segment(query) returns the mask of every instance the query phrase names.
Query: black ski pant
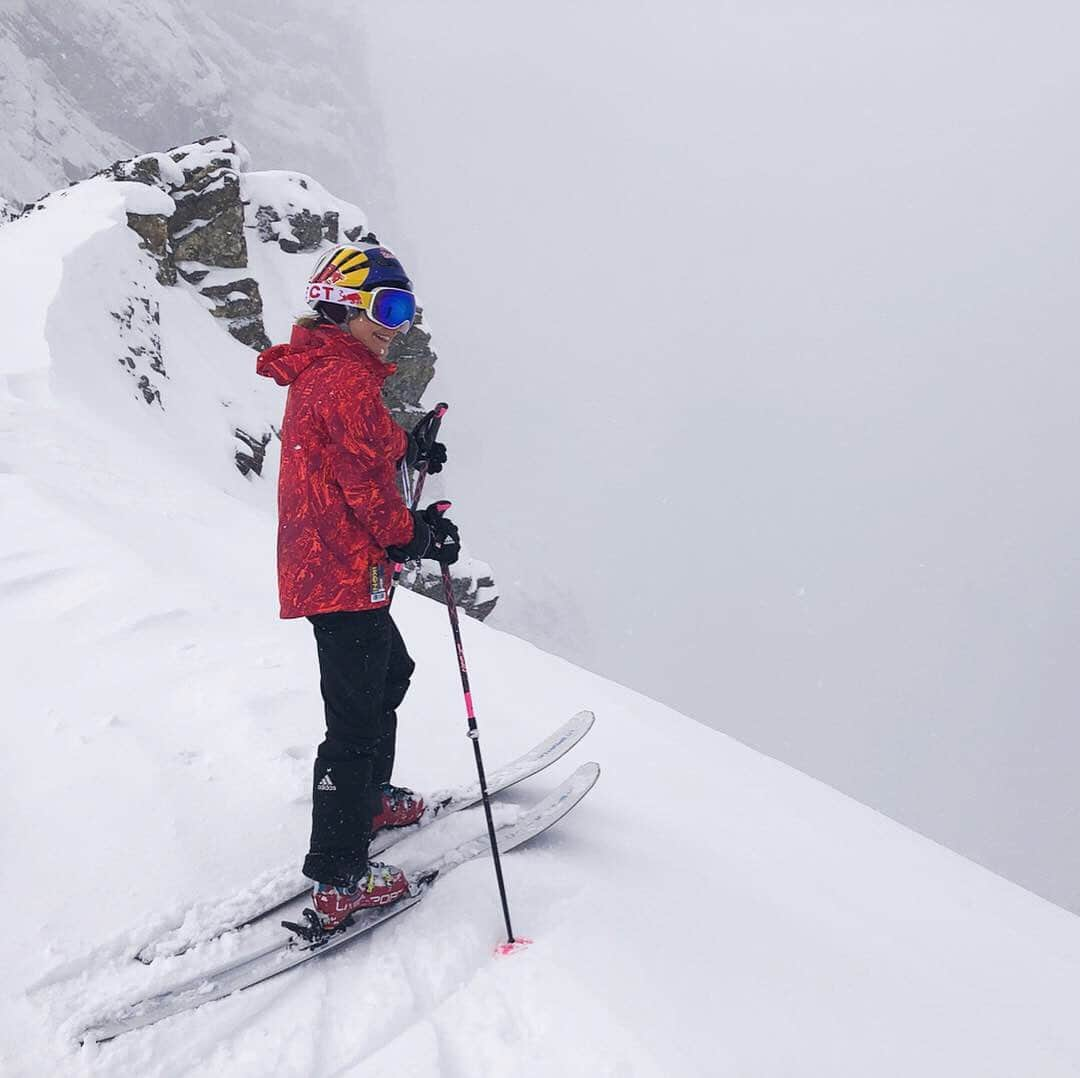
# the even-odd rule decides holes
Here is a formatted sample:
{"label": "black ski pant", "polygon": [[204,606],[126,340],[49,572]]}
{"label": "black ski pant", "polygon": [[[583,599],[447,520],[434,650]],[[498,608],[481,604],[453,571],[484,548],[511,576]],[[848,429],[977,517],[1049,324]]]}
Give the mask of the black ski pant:
{"label": "black ski pant", "polygon": [[314,767],[311,845],[302,870],[309,879],[341,886],[348,885],[365,872],[373,818],[381,810],[380,784],[390,781],[394,758],[397,720],[396,711],[407,691],[415,666],[386,607],[374,610],[311,615],[317,647],[327,732],[318,749]]}

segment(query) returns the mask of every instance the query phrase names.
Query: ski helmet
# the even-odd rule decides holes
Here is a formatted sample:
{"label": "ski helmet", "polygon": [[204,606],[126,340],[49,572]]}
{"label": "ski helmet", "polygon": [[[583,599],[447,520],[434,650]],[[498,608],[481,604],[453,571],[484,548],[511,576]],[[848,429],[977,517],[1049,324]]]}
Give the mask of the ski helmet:
{"label": "ski helmet", "polygon": [[397,257],[388,249],[379,245],[341,245],[321,255],[306,285],[306,300],[309,306],[340,324],[350,315],[344,308],[360,308],[359,297],[354,293],[389,286],[412,291],[412,284]]}

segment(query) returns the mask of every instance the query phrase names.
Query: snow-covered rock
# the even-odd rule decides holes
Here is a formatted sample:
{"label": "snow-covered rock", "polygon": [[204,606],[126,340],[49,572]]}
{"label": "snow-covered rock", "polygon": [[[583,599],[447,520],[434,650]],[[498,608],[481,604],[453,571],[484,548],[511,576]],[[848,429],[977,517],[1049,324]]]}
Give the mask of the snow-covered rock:
{"label": "snow-covered rock", "polygon": [[[237,341],[257,351],[271,345],[264,321],[263,281],[284,309],[278,340],[286,336],[290,317],[302,311],[301,284],[310,267],[310,257],[295,259],[282,256],[316,251],[344,236],[354,239],[366,233],[366,221],[359,208],[334,197],[313,179],[292,172],[252,173],[247,149],[226,136],[211,136],[191,144],[118,161],[88,180],[40,199],[26,208],[28,227],[58,201],[81,200],[84,192],[111,181],[122,200],[124,220],[138,238],[139,257],[128,242],[116,244],[113,269],[129,280],[128,293],[109,308],[124,341],[121,362],[135,378],[138,396],[167,412],[169,404],[167,351],[188,347],[178,327],[161,326],[162,289],[175,287],[198,301]],[[261,472],[262,458],[273,431],[280,393],[268,390],[275,404],[264,416],[235,429],[241,444],[233,456],[242,474]],[[259,259],[249,258],[250,244],[272,244],[276,250]],[[249,393],[238,385],[227,394],[229,408]],[[420,403],[395,401],[399,415]],[[255,382],[249,370],[240,372],[240,382]]]}
{"label": "snow-covered rock", "polygon": [[[151,185],[168,195],[171,204],[158,213],[129,210],[128,221],[158,262],[157,278],[163,284],[175,284],[178,276],[194,287],[236,339],[259,351],[271,343],[265,332],[260,284],[254,277],[213,271],[249,269],[247,231],[261,242],[275,241],[287,253],[317,250],[326,243],[337,243],[342,215],[349,224],[346,233],[352,238],[364,233],[364,219],[358,208],[333,197],[309,177],[287,173],[249,174],[250,157],[245,148],[225,136],[211,136],[192,144],[117,162],[99,174],[114,179]],[[286,221],[282,227],[270,228],[269,221],[281,222],[283,213]],[[314,216],[307,207],[316,202],[321,212]],[[306,199],[293,198],[294,189],[308,194]]]}
{"label": "snow-covered rock", "polygon": [[[498,592],[490,565],[477,558],[463,558],[452,567],[452,580],[455,603],[474,617],[483,620],[494,610],[498,599]],[[441,602],[444,598],[444,586],[441,573],[428,563],[421,563],[419,568],[414,567],[405,571],[402,577],[403,584],[412,590]]]}
{"label": "snow-covered rock", "polygon": [[[258,480],[271,460],[268,479],[275,473],[283,395],[279,387],[255,376],[253,351],[288,338],[294,317],[306,311],[302,288],[317,252],[340,241],[376,239],[361,209],[331,194],[313,178],[296,172],[249,172],[250,154],[228,136],[211,136],[194,143],[115,162],[92,177],[34,201],[10,228],[10,287],[18,288],[27,249],[68,251],[37,279],[54,283],[57,291],[29,332],[51,333],[51,366],[73,361],[98,372],[99,392],[115,397],[110,408],[130,399],[149,407],[179,445],[186,447],[194,430],[221,429],[221,438],[207,463],[209,477],[230,462],[246,478]],[[395,341],[390,355],[399,368],[385,386],[387,404],[402,426],[410,427],[425,409],[422,399],[437,362],[419,312],[417,323]],[[496,595],[487,566],[484,599],[478,599],[478,583],[464,565],[453,572],[463,609],[476,618],[492,611]],[[82,239],[87,222],[96,220],[101,229]],[[427,589],[437,599],[442,590]]]}

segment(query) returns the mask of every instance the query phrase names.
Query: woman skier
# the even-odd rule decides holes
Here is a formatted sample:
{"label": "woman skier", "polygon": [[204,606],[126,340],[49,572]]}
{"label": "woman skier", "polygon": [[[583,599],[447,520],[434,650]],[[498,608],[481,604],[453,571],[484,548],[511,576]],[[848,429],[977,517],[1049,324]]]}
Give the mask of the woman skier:
{"label": "woman skier", "polygon": [[392,341],[409,328],[416,314],[412,286],[398,259],[384,247],[363,244],[338,246],[320,258],[308,282],[306,298],[314,313],[295,324],[290,343],[271,347],[259,356],[257,371],[289,389],[282,426],[279,489],[278,571],[281,618],[307,617],[314,627],[327,732],[318,748],[314,768],[311,842],[302,873],[314,881],[313,904],[325,929],[334,929],[356,909],[393,902],[409,887],[402,870],[367,859],[370,837],[381,828],[407,826],[423,815],[424,801],[410,790],[391,784],[398,709],[415,666],[389,613],[392,563],[421,557],[452,565],[459,553],[458,529],[432,506],[415,513],[406,504],[395,480],[401,458],[437,473],[447,457],[442,443],[426,446],[396,425],[381,397],[382,383],[396,369],[387,358]]}

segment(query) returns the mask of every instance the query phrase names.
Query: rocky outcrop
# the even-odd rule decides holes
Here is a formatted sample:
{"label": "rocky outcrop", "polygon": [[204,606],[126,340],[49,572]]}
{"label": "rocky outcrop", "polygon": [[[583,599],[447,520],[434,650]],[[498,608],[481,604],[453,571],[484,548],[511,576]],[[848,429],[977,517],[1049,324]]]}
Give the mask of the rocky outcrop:
{"label": "rocky outcrop", "polygon": [[284,252],[294,254],[303,251],[316,251],[324,242],[339,243],[339,214],[331,210],[318,215],[307,208],[286,216],[284,225],[280,214],[272,205],[262,205],[257,208],[256,215],[259,238],[264,242],[276,242]]}
{"label": "rocky outcrop", "polygon": [[[241,175],[248,162],[247,151],[226,136],[211,136],[189,145],[113,163],[98,176],[156,186],[168,196],[174,206],[171,214],[128,214],[128,225],[142,238],[141,246],[156,260],[158,282],[169,286],[181,279],[195,286],[213,269],[242,270],[249,266]],[[256,280],[239,274],[234,282],[220,281],[202,294],[209,302],[210,311],[238,341],[253,347],[265,347],[267,339],[262,323],[262,300]],[[243,291],[244,301],[221,303],[222,297]]]}
{"label": "rocky outcrop", "polygon": [[236,450],[235,459],[238,470],[244,475],[251,473],[261,476],[267,448],[273,436],[280,437],[280,431],[274,426],[268,431],[256,436],[251,435],[241,428],[234,428],[234,435],[242,444],[245,448]]}
{"label": "rocky outcrop", "polygon": [[384,398],[391,412],[400,425],[410,430],[417,421],[418,415],[426,411],[420,400],[433,377],[437,357],[431,347],[431,335],[423,328],[423,310],[418,308],[416,320],[407,333],[396,338],[391,346],[389,357],[398,368],[384,383]]}
{"label": "rocky outcrop", "polygon": [[[140,245],[155,261],[158,282],[170,286],[181,282],[195,290],[212,314],[236,340],[259,352],[271,343],[264,327],[261,289],[249,266],[248,241],[274,244],[287,254],[309,254],[329,243],[352,241],[378,242],[359,209],[330,195],[310,177],[290,172],[247,172],[248,152],[226,136],[211,136],[189,145],[116,162],[97,175],[154,186],[168,195],[173,207],[172,214],[128,213],[128,225],[140,236]],[[436,357],[420,311],[415,326],[395,341],[391,357],[399,369],[386,383],[385,398],[396,419],[409,428],[423,410],[420,398],[433,375]],[[245,473],[256,471],[246,447],[238,452],[238,467]]]}
{"label": "rocky outcrop", "polygon": [[[451,583],[455,604],[468,615],[482,621],[494,611],[498,598],[498,594],[490,567],[486,563],[470,558],[451,567]],[[403,572],[401,580],[402,585],[441,603],[445,603],[445,591],[441,573],[430,566],[430,563],[422,563],[419,569],[410,567]]]}
{"label": "rocky outcrop", "polygon": [[173,261],[198,263],[209,266],[240,269],[248,267],[247,248],[244,232],[244,209],[241,197],[239,176],[224,165],[207,169],[196,169],[190,174],[185,171],[185,185],[171,192],[177,210],[170,219],[170,235]]}
{"label": "rocky outcrop", "polygon": [[148,405],[163,407],[159,383],[168,377],[164,362],[160,332],[160,305],[150,297],[141,295],[131,297],[123,309],[111,312],[121,331],[120,337],[124,351],[116,358],[135,380],[138,392]]}
{"label": "rocky outcrop", "polygon": [[151,254],[158,266],[157,278],[160,283],[167,285],[175,284],[177,277],[175,266],[171,258],[169,228],[169,218],[162,214],[139,214],[128,212],[127,217],[128,226],[140,236],[143,242],[139,246]]}
{"label": "rocky outcrop", "polygon": [[270,347],[271,343],[265,331],[262,320],[262,303],[258,283],[253,277],[246,277],[228,283],[199,288],[199,294],[213,302],[209,312],[215,317],[225,320],[232,335],[242,343],[258,351]]}
{"label": "rocky outcrop", "polygon": [[357,208],[330,196],[319,184],[303,174],[279,171],[266,173],[252,173],[244,176],[245,197],[248,202],[248,228],[253,228],[259,241],[275,244],[287,254],[314,252],[325,244],[335,244],[355,239],[367,233],[366,220]]}
{"label": "rocky outcrop", "polygon": [[[258,352],[271,344],[264,322],[263,292],[257,267],[277,263],[272,273],[275,298],[281,296],[282,279],[295,276],[279,270],[281,255],[302,257],[308,265],[317,251],[337,242],[379,242],[359,209],[333,196],[314,180],[297,172],[249,172],[247,151],[226,136],[213,136],[188,145],[119,161],[98,173],[98,178],[140,184],[157,190],[128,199],[127,226],[138,236],[139,246],[151,260],[159,285],[188,290],[222,328],[243,345]],[[148,406],[168,410],[168,377],[162,346],[159,307],[149,272],[135,283],[127,302],[112,314],[120,330],[121,351],[116,358],[133,377],[137,394]],[[415,325],[395,340],[390,357],[397,368],[384,387],[385,401],[398,423],[409,430],[424,412],[423,395],[434,374],[437,359],[419,309]],[[243,403],[243,389],[220,401],[224,408],[233,408],[234,463],[240,474],[256,480],[262,474],[268,448],[280,430]],[[456,565],[451,572],[456,601],[470,615],[482,619],[492,611],[498,598],[489,568],[479,561]],[[406,577],[405,586],[442,601],[442,578],[427,567]],[[276,251],[252,260],[252,246],[272,244]],[[25,210],[32,213],[46,199]]]}

